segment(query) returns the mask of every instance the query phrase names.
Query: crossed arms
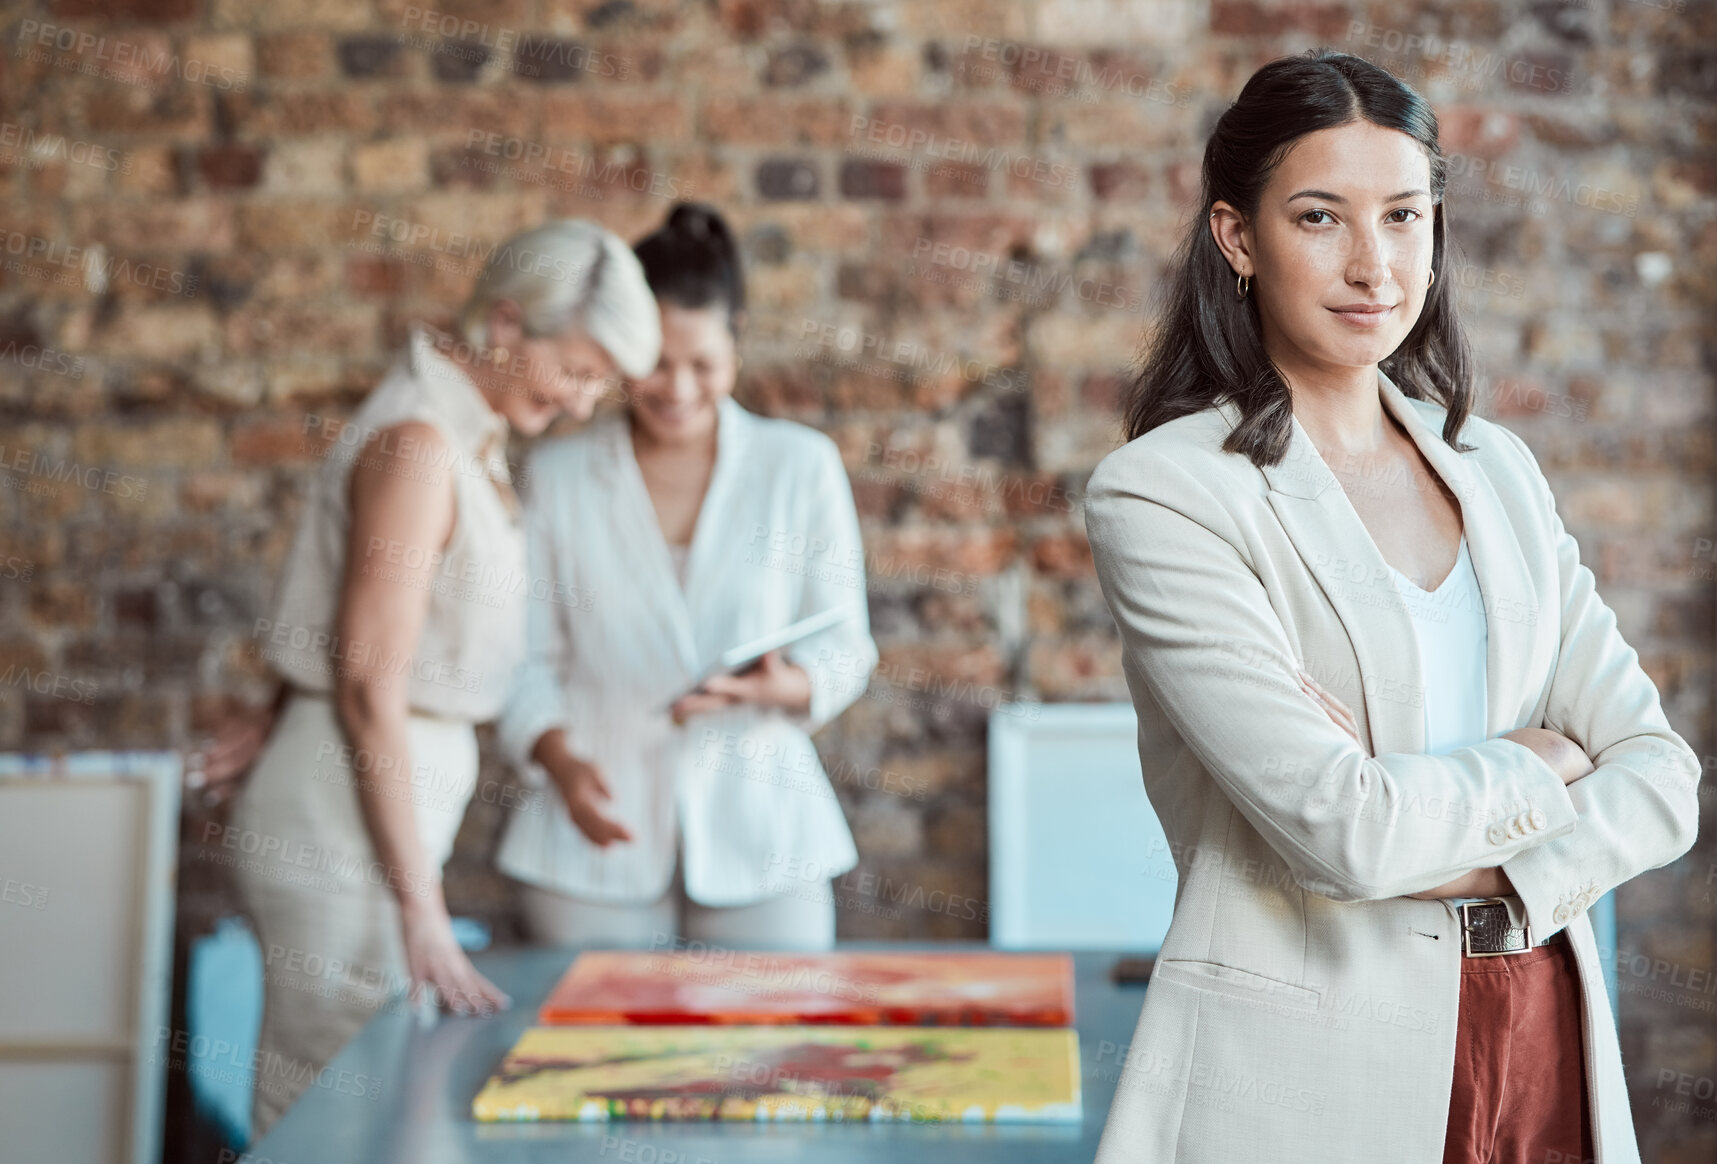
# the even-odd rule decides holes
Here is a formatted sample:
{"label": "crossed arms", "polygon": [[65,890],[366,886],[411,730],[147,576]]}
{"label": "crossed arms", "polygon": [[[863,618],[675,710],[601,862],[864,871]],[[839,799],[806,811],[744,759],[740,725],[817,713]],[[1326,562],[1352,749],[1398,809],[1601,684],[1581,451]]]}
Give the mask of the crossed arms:
{"label": "crossed arms", "polygon": [[[1086,520],[1099,581],[1119,628],[1128,672],[1143,680],[1180,736],[1239,810],[1279,853],[1302,888],[1343,902],[1451,892],[1449,883],[1498,866],[1524,903],[1534,932],[1549,935],[1617,884],[1674,860],[1691,848],[1697,829],[1698,759],[1663,716],[1655,687],[1622,637],[1539,475],[1545,519],[1557,546],[1561,637],[1543,727],[1572,741],[1595,767],[1571,783],[1528,744],[1504,735],[1441,755],[1367,753],[1299,683],[1294,650],[1263,585],[1238,548],[1242,540],[1227,507],[1210,489],[1172,461],[1152,461],[1148,489],[1126,479],[1124,463],[1112,458],[1093,474],[1086,496]],[[1472,820],[1498,819],[1523,804],[1544,813],[1544,827],[1501,838]],[[1282,771],[1317,771],[1334,797],[1312,798]],[[1402,812],[1409,799],[1465,805],[1465,815]],[[1212,627],[1235,649],[1210,650]]]}

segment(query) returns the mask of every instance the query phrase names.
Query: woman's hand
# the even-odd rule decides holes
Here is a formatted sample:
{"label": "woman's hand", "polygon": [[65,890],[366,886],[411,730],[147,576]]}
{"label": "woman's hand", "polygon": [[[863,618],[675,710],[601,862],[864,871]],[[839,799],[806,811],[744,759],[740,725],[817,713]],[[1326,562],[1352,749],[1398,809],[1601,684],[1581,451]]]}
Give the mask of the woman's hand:
{"label": "woman's hand", "polygon": [[[1453,897],[1490,897],[1513,893],[1512,883],[1500,866],[1473,869],[1449,882],[1429,890],[1407,895],[1412,898],[1431,900]],[[1302,687],[1333,719],[1359,743],[1356,720],[1351,710],[1302,670],[1299,674]],[[1545,749],[1540,755],[1556,750],[1555,742],[1539,739],[1534,750]],[[1573,747],[1572,743],[1552,732],[1544,733]],[[1544,729],[1521,729],[1521,732],[1542,732]]]}
{"label": "woman's hand", "polygon": [[682,725],[689,716],[745,703],[783,710],[793,714],[803,714],[810,710],[811,680],[804,668],[787,661],[778,649],[764,654],[755,664],[738,674],[716,676],[707,681],[697,690],[676,701],[670,709],[674,722]]}
{"label": "woman's hand", "polygon": [[488,1015],[511,1006],[511,998],[477,971],[454,937],[449,916],[437,892],[433,899],[402,903],[402,936],[411,984],[410,998],[415,1002],[427,989],[441,1008],[456,1014]]}
{"label": "woman's hand", "polygon": [[549,774],[565,802],[574,825],[595,845],[602,848],[615,841],[632,841],[633,837],[625,825],[601,812],[600,803],[612,799],[612,793],[599,769],[594,765],[573,754],[566,744],[564,730],[554,729],[541,736],[531,755]]}
{"label": "woman's hand", "polygon": [[1569,738],[1553,730],[1545,728],[1523,728],[1504,734],[1501,738],[1510,739],[1527,747],[1542,758],[1561,778],[1566,787],[1595,770],[1591,760],[1580,746]]}
{"label": "woman's hand", "polygon": [[254,764],[271,734],[280,704],[279,700],[266,707],[231,705],[215,725],[212,733],[185,754],[185,783],[188,790],[200,792],[204,806],[217,805],[231,798],[240,786],[241,779]]}
{"label": "woman's hand", "polygon": [[1364,749],[1365,745],[1359,736],[1356,717],[1347,706],[1321,686],[1304,669],[1300,669],[1298,675],[1302,689],[1325,710],[1334,723],[1345,731]]}

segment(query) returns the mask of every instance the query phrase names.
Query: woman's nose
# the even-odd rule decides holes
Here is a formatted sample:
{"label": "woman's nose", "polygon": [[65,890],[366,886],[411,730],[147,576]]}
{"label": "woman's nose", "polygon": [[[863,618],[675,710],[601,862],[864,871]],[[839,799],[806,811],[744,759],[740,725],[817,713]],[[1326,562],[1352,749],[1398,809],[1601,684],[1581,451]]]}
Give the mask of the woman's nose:
{"label": "woman's nose", "polygon": [[1387,255],[1382,247],[1372,240],[1362,240],[1355,245],[1349,256],[1346,274],[1349,281],[1373,288],[1386,284],[1390,279],[1390,269]]}

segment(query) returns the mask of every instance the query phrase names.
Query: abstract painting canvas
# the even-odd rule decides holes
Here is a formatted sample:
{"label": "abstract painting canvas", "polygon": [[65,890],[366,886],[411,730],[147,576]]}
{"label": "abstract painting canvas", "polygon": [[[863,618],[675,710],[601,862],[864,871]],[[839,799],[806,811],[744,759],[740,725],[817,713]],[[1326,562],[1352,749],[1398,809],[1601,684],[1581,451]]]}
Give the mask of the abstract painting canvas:
{"label": "abstract painting canvas", "polygon": [[581,953],[542,1006],[537,1019],[543,1024],[831,1024],[941,1026],[1066,1026],[1074,1022],[1073,960],[1066,954],[844,952],[821,954],[791,954],[722,949],[705,951],[594,951]]}
{"label": "abstract painting canvas", "polygon": [[1073,1029],[731,1026],[569,1026],[528,1028],[473,1102],[473,1116],[480,1121],[606,1120],[781,1120],[1072,1123],[1082,1119],[1077,1033]]}

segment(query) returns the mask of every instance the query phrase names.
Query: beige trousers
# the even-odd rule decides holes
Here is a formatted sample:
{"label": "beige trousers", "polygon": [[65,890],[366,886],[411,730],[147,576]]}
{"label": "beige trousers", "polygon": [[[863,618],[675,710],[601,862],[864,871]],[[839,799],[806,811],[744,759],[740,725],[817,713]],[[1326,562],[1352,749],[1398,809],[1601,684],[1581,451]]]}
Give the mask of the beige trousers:
{"label": "beige trousers", "polygon": [[547,945],[674,949],[676,938],[730,948],[760,947],[787,950],[822,951],[833,947],[835,940],[835,907],[829,887],[806,886],[803,894],[776,895],[756,904],[733,907],[707,907],[686,897],[680,863],[677,859],[670,886],[660,899],[642,904],[612,904],[585,900],[520,881],[519,886],[524,915],[533,939]]}
{"label": "beige trousers", "polygon": [[[393,883],[400,878],[378,861],[358,804],[359,780],[375,779],[367,757],[353,754],[327,698],[294,693],[235,806],[231,827],[236,881],[257,929],[264,965],[264,1011],[258,1038],[251,1135],[259,1138],[308,1086],[323,1086],[347,1095],[378,1083],[341,1078],[326,1068],[348,1041],[381,1009],[404,1006],[403,993],[409,985]],[[437,871],[446,861],[476,782],[479,752],[471,724],[412,715],[407,724],[413,767],[409,791],[426,857]]]}

